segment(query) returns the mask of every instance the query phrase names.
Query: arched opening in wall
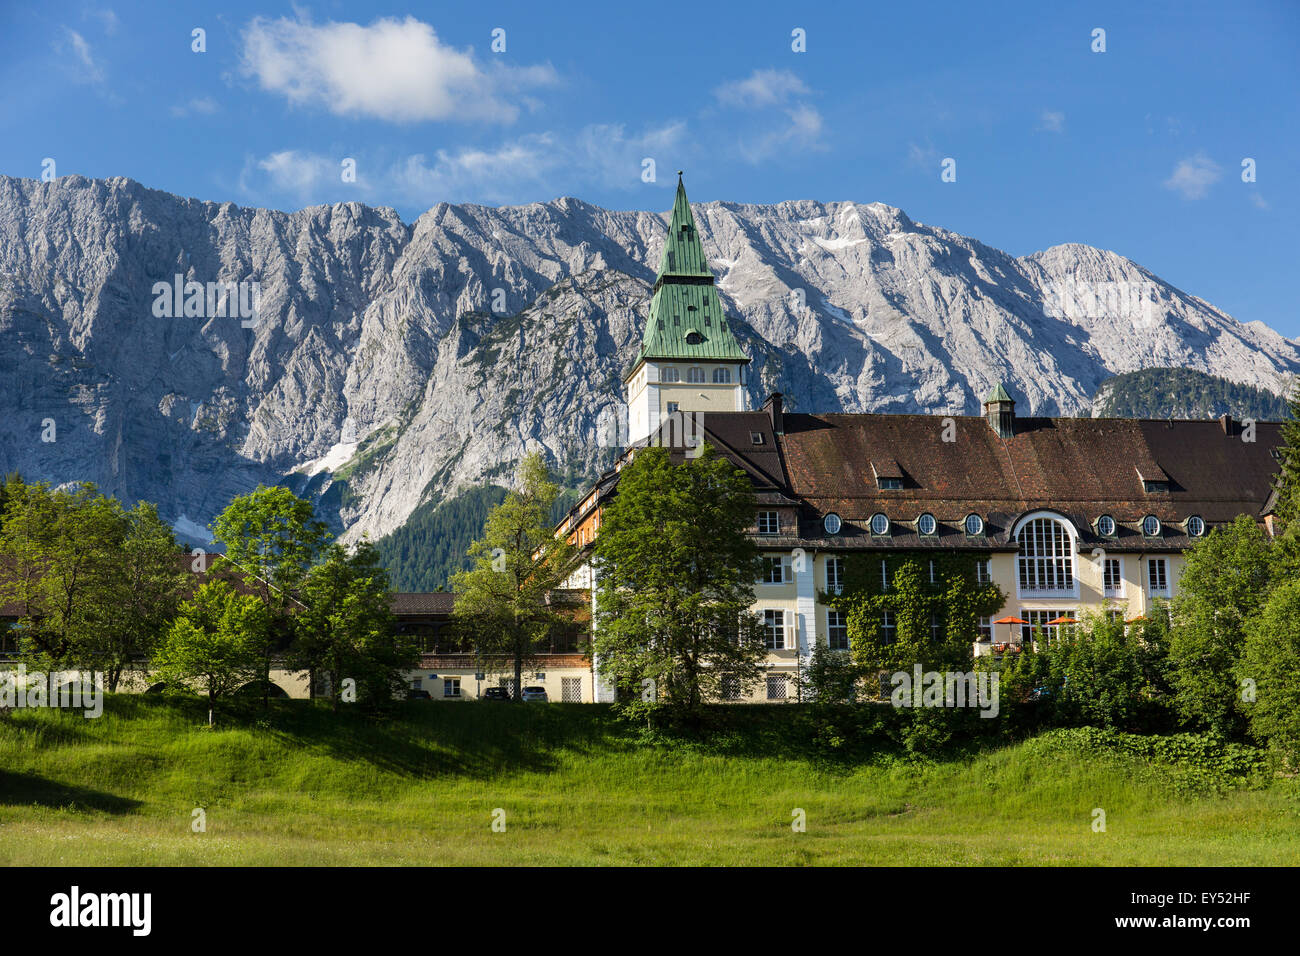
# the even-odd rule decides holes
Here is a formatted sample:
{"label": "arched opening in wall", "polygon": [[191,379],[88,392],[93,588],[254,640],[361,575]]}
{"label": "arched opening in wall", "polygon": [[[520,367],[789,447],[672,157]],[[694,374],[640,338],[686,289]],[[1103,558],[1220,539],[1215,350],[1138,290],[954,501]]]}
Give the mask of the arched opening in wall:
{"label": "arched opening in wall", "polygon": [[1033,515],[1023,522],[1016,534],[1016,540],[1019,550],[1017,561],[1019,590],[1021,594],[1072,596],[1075,592],[1074,557],[1074,534],[1065,522],[1049,515]]}
{"label": "arched opening in wall", "polygon": [[705,382],[705,377],[703,369],[699,367],[691,367],[688,371],[688,383],[696,384]]}
{"label": "arched opening in wall", "polygon": [[672,367],[667,367],[662,370],[661,376],[661,380],[666,383],[675,383],[679,381],[679,374],[677,369]]}
{"label": "arched opening in wall", "polygon": [[235,691],[235,695],[241,697],[261,697],[265,691],[267,697],[274,699],[288,699],[288,693],[276,683],[262,680],[255,680],[244,684]]}
{"label": "arched opening in wall", "polygon": [[716,368],[713,373],[713,382],[716,384],[727,384],[731,383],[731,370],[728,368]]}

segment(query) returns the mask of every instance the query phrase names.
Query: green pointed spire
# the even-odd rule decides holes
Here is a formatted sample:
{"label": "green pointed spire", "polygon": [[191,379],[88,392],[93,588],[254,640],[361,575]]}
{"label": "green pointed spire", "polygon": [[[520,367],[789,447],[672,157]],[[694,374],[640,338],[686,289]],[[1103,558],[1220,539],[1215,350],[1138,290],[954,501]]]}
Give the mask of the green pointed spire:
{"label": "green pointed spire", "polygon": [[1014,401],[1002,384],[999,382],[992,393],[984,400],[984,404],[996,402],[1010,402],[1014,403]]}
{"label": "green pointed spire", "polygon": [[659,359],[749,361],[730,329],[715,288],[715,280],[706,259],[679,171],[679,180],[665,244],[652,296],[639,359]]}

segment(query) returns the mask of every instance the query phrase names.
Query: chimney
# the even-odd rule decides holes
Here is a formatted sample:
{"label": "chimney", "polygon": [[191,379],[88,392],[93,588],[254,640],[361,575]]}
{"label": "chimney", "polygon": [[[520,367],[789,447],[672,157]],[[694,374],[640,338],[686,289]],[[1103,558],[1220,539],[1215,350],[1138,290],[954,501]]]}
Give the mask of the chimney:
{"label": "chimney", "polygon": [[783,398],[781,392],[775,392],[770,394],[761,409],[768,413],[774,434],[782,436],[784,432],[783,421]]}
{"label": "chimney", "polygon": [[1225,435],[1233,437],[1236,423],[1229,413],[1223,413],[1218,420]]}
{"label": "chimney", "polygon": [[1000,438],[1006,439],[1014,436],[1014,410],[1015,402],[1000,382],[983,403],[986,419],[991,427]]}

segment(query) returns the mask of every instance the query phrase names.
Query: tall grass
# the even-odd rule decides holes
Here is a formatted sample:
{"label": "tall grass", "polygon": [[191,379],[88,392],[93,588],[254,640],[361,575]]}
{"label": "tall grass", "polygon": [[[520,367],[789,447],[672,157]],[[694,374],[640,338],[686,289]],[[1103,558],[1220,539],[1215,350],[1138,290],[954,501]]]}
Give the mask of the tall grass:
{"label": "tall grass", "polygon": [[[15,711],[0,721],[0,862],[11,865],[394,864],[1284,864],[1300,862],[1300,786],[1247,761],[1224,777],[1197,748],[1155,753],[1081,731],[1058,732],[1020,743],[937,761],[907,760],[886,747],[861,746],[852,760],[818,759],[794,708],[730,708],[724,729],[698,739],[648,739],[595,705],[415,702],[382,719],[350,711],[336,715],[310,702],[287,701],[230,715],[212,731],[199,704],[126,695],[111,697],[97,721],[60,711]],[[206,832],[193,832],[194,810],[206,814]],[[796,809],[806,815],[806,833],[792,830]],[[505,832],[493,832],[494,811],[504,811]],[[1105,832],[1093,829],[1098,809],[1105,811]]]}

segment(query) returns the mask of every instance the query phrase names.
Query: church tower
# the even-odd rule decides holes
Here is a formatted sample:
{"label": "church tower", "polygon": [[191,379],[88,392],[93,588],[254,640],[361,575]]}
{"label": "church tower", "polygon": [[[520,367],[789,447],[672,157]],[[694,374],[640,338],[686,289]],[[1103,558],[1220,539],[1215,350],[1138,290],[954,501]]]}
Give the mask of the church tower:
{"label": "church tower", "polygon": [[676,196],[640,350],[624,380],[628,407],[629,441],[635,443],[657,431],[663,421],[674,412],[729,412],[746,410],[746,372],[749,359],[728,327],[679,173]]}

